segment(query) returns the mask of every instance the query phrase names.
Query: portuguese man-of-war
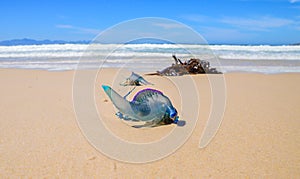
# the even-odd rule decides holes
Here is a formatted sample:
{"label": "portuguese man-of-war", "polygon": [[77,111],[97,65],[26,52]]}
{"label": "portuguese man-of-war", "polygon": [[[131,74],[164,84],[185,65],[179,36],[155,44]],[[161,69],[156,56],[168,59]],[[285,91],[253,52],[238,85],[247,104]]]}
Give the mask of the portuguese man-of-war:
{"label": "portuguese man-of-war", "polygon": [[110,87],[102,84],[102,87],[114,105],[119,111],[116,115],[120,118],[129,121],[136,121],[145,122],[145,124],[140,126],[134,126],[137,127],[153,127],[165,124],[169,124],[173,123],[177,124],[178,120],[178,115],[177,111],[173,106],[169,98],[159,91],[154,89],[144,89],[138,92],[134,97],[132,101],[128,101],[126,98],[127,95],[124,97],[121,96],[115,91]]}
{"label": "portuguese man-of-war", "polygon": [[133,72],[132,72],[131,76],[127,78],[126,79],[123,83],[120,83],[121,86],[141,86],[142,84],[145,85],[153,85],[153,84],[147,81],[141,76]]}

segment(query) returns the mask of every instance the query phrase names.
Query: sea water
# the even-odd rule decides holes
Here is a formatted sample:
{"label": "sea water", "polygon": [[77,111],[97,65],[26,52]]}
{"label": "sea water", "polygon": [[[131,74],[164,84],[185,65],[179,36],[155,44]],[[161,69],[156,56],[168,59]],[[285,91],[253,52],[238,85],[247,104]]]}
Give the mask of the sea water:
{"label": "sea water", "polygon": [[111,67],[127,68],[133,71],[146,71],[148,72],[161,70],[173,63],[172,55],[174,54],[183,61],[193,58],[199,58],[205,60],[210,61],[212,66],[225,73],[230,72],[246,72],[277,73],[300,72],[300,46],[280,46],[258,45],[254,46],[240,45],[219,45],[175,44],[60,44],[51,44],[53,45],[0,46],[0,68],[39,69],[53,71],[58,71],[82,69],[95,69]]}

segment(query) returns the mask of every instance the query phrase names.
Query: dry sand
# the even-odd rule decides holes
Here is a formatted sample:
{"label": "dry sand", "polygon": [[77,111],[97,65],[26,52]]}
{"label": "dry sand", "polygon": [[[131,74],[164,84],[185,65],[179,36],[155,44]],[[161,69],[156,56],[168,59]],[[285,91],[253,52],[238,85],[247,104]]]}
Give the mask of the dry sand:
{"label": "dry sand", "polygon": [[[209,114],[211,97],[209,85],[206,75],[192,76],[201,90],[198,99],[201,103],[199,119],[196,127],[188,141],[178,150],[171,155],[158,161],[144,164],[131,164],[112,160],[95,149],[86,139],[77,124],[72,102],[72,85],[74,72],[53,72],[29,70],[0,69],[0,82],[1,86],[0,97],[0,178],[15,177],[30,177],[39,178],[44,177],[77,178],[81,177],[130,178],[143,177],[156,178],[196,178],[203,177],[222,178],[226,177],[245,178],[262,178],[300,178],[300,74],[278,74],[274,75],[235,73],[225,75],[227,90],[227,97],[226,108],[223,122],[217,134],[210,144],[204,149],[198,148],[200,138]],[[105,123],[116,135],[130,141],[143,142],[158,140],[177,126],[173,125],[163,126],[152,129],[135,129],[116,119],[111,103],[101,90],[101,88],[96,88],[95,93],[97,104],[104,108]],[[146,77],[160,88],[165,88],[165,92],[169,96],[176,107],[180,106],[180,98],[175,88],[168,88],[172,84],[159,77]],[[115,70],[111,69],[105,71],[107,84],[115,74]],[[96,83],[101,82],[101,76]]]}

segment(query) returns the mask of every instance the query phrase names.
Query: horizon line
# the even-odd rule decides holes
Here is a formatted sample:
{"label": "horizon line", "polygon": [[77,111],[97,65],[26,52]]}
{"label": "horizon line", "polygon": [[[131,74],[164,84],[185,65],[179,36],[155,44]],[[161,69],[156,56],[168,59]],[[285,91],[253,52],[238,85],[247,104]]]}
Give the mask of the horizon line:
{"label": "horizon line", "polygon": [[300,42],[288,44],[284,43],[232,43],[226,42],[210,43],[204,44],[206,43],[189,43],[187,42],[175,43],[159,40],[162,42],[158,42],[160,41],[156,39],[152,39],[146,38],[144,41],[143,39],[136,41],[125,43],[121,43],[113,42],[115,43],[103,42],[98,42],[90,40],[53,40],[47,39],[39,40],[28,38],[18,38],[20,39],[0,40],[0,46],[9,46],[30,45],[48,45],[53,44],[51,45],[58,44],[56,45],[63,44],[174,44],[195,45],[237,45],[250,46],[254,45],[257,46],[261,45],[280,46],[287,46],[300,45]]}

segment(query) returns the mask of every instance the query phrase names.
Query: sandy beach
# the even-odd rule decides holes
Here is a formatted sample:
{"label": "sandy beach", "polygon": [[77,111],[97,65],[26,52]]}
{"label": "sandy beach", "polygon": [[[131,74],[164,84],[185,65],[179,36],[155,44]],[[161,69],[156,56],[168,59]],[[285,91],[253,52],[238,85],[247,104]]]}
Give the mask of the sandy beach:
{"label": "sandy beach", "polygon": [[[199,140],[208,118],[211,101],[211,92],[208,80],[206,75],[196,75],[192,77],[200,90],[198,99],[201,103],[197,125],[187,142],[174,153],[167,157],[157,161],[144,164],[133,164],[116,161],[104,155],[94,148],[86,139],[77,123],[72,100],[72,88],[74,71],[54,72],[34,70],[0,69],[0,82],[1,86],[0,97],[0,178],[14,177],[19,178],[57,178],[92,178],[202,178],[300,178],[300,74],[296,73],[275,74],[271,75],[250,73],[231,73],[225,74],[227,93],[226,107],[222,124],[218,132],[209,145],[203,149],[199,149]],[[103,116],[106,126],[116,135],[129,141],[140,142],[146,142],[158,140],[178,126],[174,125],[161,126],[152,129],[135,129],[125,124],[114,116],[112,104],[104,93],[100,87],[95,89],[95,98]],[[171,83],[165,82],[163,78],[156,76],[147,76],[146,78],[155,84],[154,88],[167,89],[163,91],[170,97],[174,105],[180,108],[180,96]],[[102,80],[111,85],[112,78],[115,73],[115,69],[105,69],[106,76],[97,78],[96,85]]]}

